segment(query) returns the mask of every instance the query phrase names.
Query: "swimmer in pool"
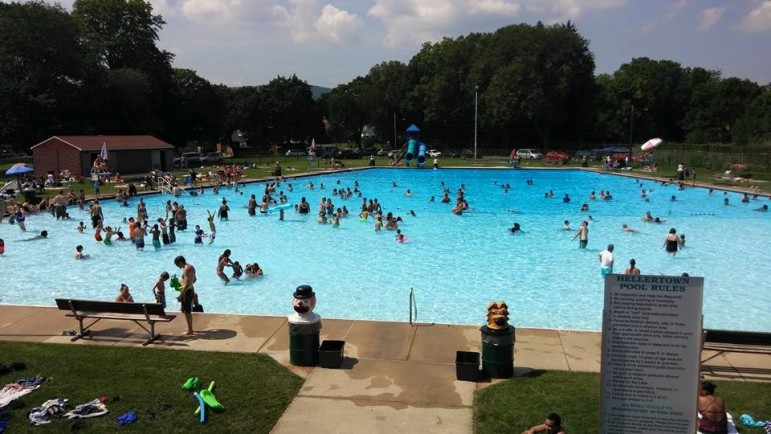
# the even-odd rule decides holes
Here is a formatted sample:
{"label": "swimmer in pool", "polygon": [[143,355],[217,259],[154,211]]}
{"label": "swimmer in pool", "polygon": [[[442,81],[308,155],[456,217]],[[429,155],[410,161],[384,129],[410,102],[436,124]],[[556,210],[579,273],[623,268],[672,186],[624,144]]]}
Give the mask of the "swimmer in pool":
{"label": "swimmer in pool", "polygon": [[573,240],[579,237],[579,248],[585,249],[588,243],[588,221],[582,221],[581,225],[572,239]]}
{"label": "swimmer in pool", "polygon": [[48,232],[46,230],[42,230],[40,234],[34,237],[22,240],[20,241],[30,241],[43,239],[47,239]]}
{"label": "swimmer in pool", "polygon": [[73,257],[77,260],[85,259],[89,257],[89,255],[83,253],[83,247],[82,245],[78,245],[77,247],[76,245],[76,251]]}
{"label": "swimmer in pool", "polygon": [[764,212],[768,211],[768,205],[765,204],[759,208],[753,210],[755,211]]}
{"label": "swimmer in pool", "polygon": [[647,211],[644,216],[643,215],[642,221],[647,222],[653,222],[654,220],[653,216],[651,215],[650,211]]}
{"label": "swimmer in pool", "polygon": [[625,232],[635,233],[638,232],[634,229],[630,227],[625,223],[623,224],[622,225],[622,230]]}
{"label": "swimmer in pool", "polygon": [[81,221],[77,227],[76,228],[77,231],[82,234],[84,232],[85,228],[84,222]]}
{"label": "swimmer in pool", "polygon": [[670,228],[669,232],[665,238],[662,248],[664,248],[669,255],[675,256],[680,245],[681,245],[681,239],[677,236],[675,228]]}
{"label": "swimmer in pool", "polygon": [[566,219],[563,223],[563,230],[568,231],[572,230],[571,229],[570,226],[570,222],[567,220]]}
{"label": "swimmer in pool", "polygon": [[630,266],[625,269],[625,274],[628,275],[638,275],[640,274],[640,270],[636,267],[636,263],[635,259],[630,259]]}
{"label": "swimmer in pool", "polygon": [[511,228],[508,230],[513,233],[522,232],[520,224],[517,222],[515,222]]}

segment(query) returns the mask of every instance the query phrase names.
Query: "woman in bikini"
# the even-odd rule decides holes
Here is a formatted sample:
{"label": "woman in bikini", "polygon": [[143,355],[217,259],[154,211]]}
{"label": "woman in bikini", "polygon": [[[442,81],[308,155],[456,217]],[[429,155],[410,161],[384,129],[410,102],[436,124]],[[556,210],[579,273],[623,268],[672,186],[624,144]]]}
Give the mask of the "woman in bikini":
{"label": "woman in bikini", "polygon": [[706,434],[726,434],[728,429],[727,425],[726,408],[725,403],[723,399],[714,395],[715,387],[714,383],[703,381],[700,385],[698,404],[699,432]]}

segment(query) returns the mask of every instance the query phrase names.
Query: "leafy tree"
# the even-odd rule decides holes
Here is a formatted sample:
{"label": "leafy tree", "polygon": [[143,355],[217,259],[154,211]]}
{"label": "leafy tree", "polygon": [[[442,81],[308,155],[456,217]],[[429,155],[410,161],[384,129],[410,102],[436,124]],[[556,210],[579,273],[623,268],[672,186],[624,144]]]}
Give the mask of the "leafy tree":
{"label": "leafy tree", "polygon": [[225,126],[225,103],[223,97],[211,83],[197,75],[194,71],[187,69],[173,69],[173,85],[171,93],[174,107],[169,133],[175,143],[187,144],[191,142],[205,146],[214,144],[224,136]]}
{"label": "leafy tree", "polygon": [[261,108],[264,118],[251,120],[260,122],[262,129],[262,138],[265,143],[272,144],[283,144],[292,141],[305,141],[314,136],[321,136],[323,132],[320,110],[313,99],[310,85],[293,75],[289,77],[277,77],[259,89]]}
{"label": "leafy tree", "polygon": [[349,83],[338,86],[330,92],[323,95],[321,99],[321,104],[330,126],[330,133],[333,140],[347,141],[355,143],[360,146],[363,132],[365,127],[371,120],[369,113],[363,106],[361,97],[364,93],[367,85],[364,77],[357,77]]}
{"label": "leafy tree", "polygon": [[78,28],[68,13],[58,5],[54,6],[39,2],[0,4],[0,119],[0,144],[8,144],[20,151],[51,135],[77,131],[80,113],[77,104],[84,85],[85,67],[81,50],[78,41]]}
{"label": "leafy tree", "polygon": [[[143,0],[75,0],[72,15],[80,25],[81,41],[89,63],[98,66],[100,73],[95,74],[92,87],[94,100],[110,103],[120,91],[117,87],[125,86],[127,78],[139,85],[145,112],[139,119],[127,120],[129,125],[119,130],[156,134],[163,137],[169,135],[167,128],[174,121],[173,101],[170,91],[173,87],[171,63],[173,55],[156,47],[158,33],[165,23],[160,15],[153,15],[151,2]],[[100,110],[93,114],[96,118],[95,129],[105,131],[114,131],[113,120],[107,118],[103,119],[98,115],[111,112]],[[144,77],[145,81],[139,80],[140,75]]]}

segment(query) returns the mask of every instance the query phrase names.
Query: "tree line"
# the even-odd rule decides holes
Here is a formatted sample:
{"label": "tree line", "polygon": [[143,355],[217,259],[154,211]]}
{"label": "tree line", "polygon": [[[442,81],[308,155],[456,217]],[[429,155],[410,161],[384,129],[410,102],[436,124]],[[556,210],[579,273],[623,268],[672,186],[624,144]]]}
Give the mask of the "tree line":
{"label": "tree line", "polygon": [[75,0],[72,12],[44,2],[0,3],[0,146],[22,151],[52,135],[81,134],[152,134],[177,146],[199,145],[209,149],[216,143],[229,143],[234,132],[240,130],[254,148],[266,150],[275,145],[310,141],[391,144],[403,141],[403,130],[412,123],[420,125],[426,142],[440,147],[465,148],[473,143],[476,126],[480,147],[502,148],[529,145],[545,148],[576,148],[605,143],[640,143],[651,137],[662,137],[669,141],[695,143],[715,142],[745,144],[771,140],[771,86],[737,78],[722,78],[719,71],[684,67],[671,60],[633,59],[612,74],[594,75],[595,63],[588,42],[571,22],[552,25],[510,25],[489,33],[476,33],[424,44],[409,62],[390,61],[374,65],[367,74],[340,85],[314,101],[309,84],[296,76],[277,77],[265,85],[233,88],[208,82],[194,71],[172,67],[174,55],[157,47],[158,34],[165,23],[146,0]]}

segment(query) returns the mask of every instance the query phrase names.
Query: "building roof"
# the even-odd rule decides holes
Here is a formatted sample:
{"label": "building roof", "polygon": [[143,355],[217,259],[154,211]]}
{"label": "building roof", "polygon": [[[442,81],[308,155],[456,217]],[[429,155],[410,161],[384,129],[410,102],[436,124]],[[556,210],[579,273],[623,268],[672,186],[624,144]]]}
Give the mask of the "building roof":
{"label": "building roof", "polygon": [[89,136],[53,136],[31,147],[31,149],[41,146],[54,139],[57,139],[81,151],[90,151],[99,152],[105,143],[109,151],[151,149],[175,149],[172,145],[153,136],[147,135],[104,136],[102,135],[91,135]]}

